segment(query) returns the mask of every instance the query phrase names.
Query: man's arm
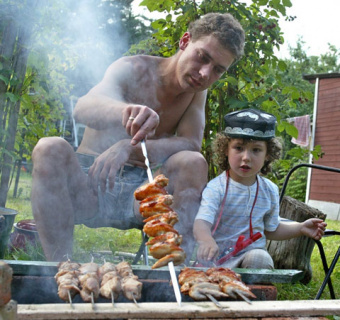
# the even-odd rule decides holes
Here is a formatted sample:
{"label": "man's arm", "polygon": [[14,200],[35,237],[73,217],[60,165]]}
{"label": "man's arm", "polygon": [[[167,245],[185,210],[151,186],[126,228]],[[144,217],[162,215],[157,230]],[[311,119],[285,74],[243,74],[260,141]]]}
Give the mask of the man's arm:
{"label": "man's arm", "polygon": [[196,93],[189,106],[177,126],[176,134],[174,135],[154,140],[146,140],[149,157],[152,163],[161,163],[163,162],[172,155],[184,150],[200,152],[201,148],[205,124],[205,106],[207,91]]}
{"label": "man's arm", "polygon": [[76,121],[96,130],[103,130],[123,125],[130,136],[132,136],[132,145],[136,144],[147,136],[153,135],[159,123],[159,116],[155,111],[144,105],[126,103],[123,96],[123,93],[127,87],[128,76],[134,76],[134,68],[132,63],[132,59],[122,58],[113,63],[106,72],[101,82],[93,88],[83,97],[79,98],[74,110],[73,115]]}

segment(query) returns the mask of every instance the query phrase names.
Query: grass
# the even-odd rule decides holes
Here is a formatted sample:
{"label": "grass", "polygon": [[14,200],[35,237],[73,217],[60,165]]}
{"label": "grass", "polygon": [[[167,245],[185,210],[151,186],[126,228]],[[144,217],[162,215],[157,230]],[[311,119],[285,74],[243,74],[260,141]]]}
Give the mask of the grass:
{"label": "grass", "polygon": [[[81,225],[75,227],[74,240],[74,259],[81,262],[88,261],[91,255],[98,260],[112,257],[112,252],[118,252],[136,253],[141,242],[141,231],[134,229],[124,231],[111,228],[104,228],[92,229]],[[278,300],[305,300],[314,299],[325,276],[321,260],[317,246],[315,246],[311,257],[311,264],[313,272],[313,276],[311,282],[306,285],[300,283],[290,284],[275,284],[278,290]],[[8,195],[6,207],[14,209],[18,211],[15,221],[32,218],[32,213],[30,201],[31,177],[30,173],[22,172],[20,180],[19,190],[17,198],[13,198],[12,186]],[[40,261],[45,259],[41,247],[28,246],[25,251],[19,250],[7,255],[4,259],[25,260],[35,260]],[[326,237],[322,239],[328,264],[330,264],[340,244],[340,239],[336,236],[331,237]],[[340,269],[338,263],[331,277],[336,297],[340,297]],[[326,220],[328,229],[340,230],[340,221]],[[327,285],[320,299],[331,299]]]}

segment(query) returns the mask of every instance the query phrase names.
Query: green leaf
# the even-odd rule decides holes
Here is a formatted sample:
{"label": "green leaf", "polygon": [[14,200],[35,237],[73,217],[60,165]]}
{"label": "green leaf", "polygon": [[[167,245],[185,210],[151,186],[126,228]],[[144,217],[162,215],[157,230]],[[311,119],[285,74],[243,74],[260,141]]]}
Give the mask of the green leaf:
{"label": "green leaf", "polygon": [[284,61],[280,60],[278,63],[278,67],[281,71],[285,71],[287,69],[287,65]]}
{"label": "green leaf", "polygon": [[0,80],[2,80],[7,86],[9,82],[9,79],[1,75],[0,76]]}
{"label": "green leaf", "polygon": [[298,129],[293,125],[289,123],[287,123],[286,122],[285,129],[287,133],[288,134],[293,137],[296,138],[298,137]]}
{"label": "green leaf", "polygon": [[12,93],[10,92],[6,92],[5,95],[10,101],[14,103],[18,101],[20,98],[20,96]]}

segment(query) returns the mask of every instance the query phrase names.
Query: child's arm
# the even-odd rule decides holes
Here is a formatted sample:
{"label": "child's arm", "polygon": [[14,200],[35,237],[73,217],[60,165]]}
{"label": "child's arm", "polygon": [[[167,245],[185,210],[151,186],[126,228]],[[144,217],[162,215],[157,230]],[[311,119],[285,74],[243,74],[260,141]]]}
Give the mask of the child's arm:
{"label": "child's arm", "polygon": [[199,219],[195,220],[193,230],[194,236],[199,246],[197,252],[197,259],[200,261],[204,260],[207,261],[211,261],[218,256],[219,249],[211,233],[212,224],[206,221]]}
{"label": "child's arm", "polygon": [[286,240],[304,235],[316,240],[320,240],[324,233],[325,227],[328,225],[320,219],[316,218],[311,218],[301,223],[292,221],[293,222],[283,222],[281,221],[278,227],[275,231],[271,232],[266,231],[264,232],[268,240]]}

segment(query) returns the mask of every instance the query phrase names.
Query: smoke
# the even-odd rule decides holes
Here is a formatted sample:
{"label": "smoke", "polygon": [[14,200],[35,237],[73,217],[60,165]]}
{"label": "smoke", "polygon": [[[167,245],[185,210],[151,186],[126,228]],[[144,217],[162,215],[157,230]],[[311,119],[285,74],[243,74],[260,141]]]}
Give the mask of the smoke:
{"label": "smoke", "polygon": [[128,50],[128,34],[122,24],[122,8],[114,5],[114,1],[83,0],[77,1],[71,1],[61,0],[54,3],[48,1],[43,8],[36,8],[40,10],[39,22],[36,32],[37,39],[35,45],[39,52],[44,51],[48,56],[50,69],[62,67],[70,86],[74,86],[73,95],[80,96],[84,94],[102,79],[105,71],[110,64]]}

